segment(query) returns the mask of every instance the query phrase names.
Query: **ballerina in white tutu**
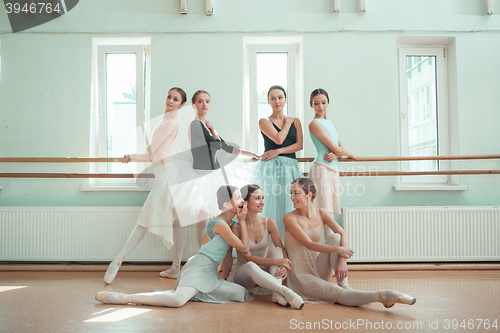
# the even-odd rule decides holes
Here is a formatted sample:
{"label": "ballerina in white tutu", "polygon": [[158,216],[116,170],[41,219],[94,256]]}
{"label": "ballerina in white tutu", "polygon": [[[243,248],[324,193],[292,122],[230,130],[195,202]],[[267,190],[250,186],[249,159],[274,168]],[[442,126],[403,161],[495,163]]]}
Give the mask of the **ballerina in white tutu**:
{"label": "ballerina in white tutu", "polygon": [[173,248],[173,262],[171,268],[160,273],[161,277],[178,278],[185,240],[183,227],[188,224],[197,223],[197,239],[200,246],[205,232],[207,219],[218,215],[219,211],[216,200],[213,195],[220,186],[230,184],[242,185],[246,183],[251,163],[246,163],[234,161],[239,155],[259,159],[258,155],[238,148],[232,145],[228,145],[206,118],[211,106],[211,98],[209,93],[203,90],[198,90],[193,96],[191,100],[196,113],[195,119],[190,124],[189,133],[191,152],[193,159],[192,168],[186,168],[181,176],[174,185],[169,185],[171,190],[179,220],[174,223],[174,236],[175,244]]}
{"label": "ballerina in white tutu", "polygon": [[178,128],[177,115],[178,110],[184,105],[187,99],[186,94],[181,88],[175,87],[169,90],[166,100],[166,108],[164,116],[158,125],[154,129],[151,142],[147,149],[148,153],[125,155],[123,163],[143,161],[153,162],[155,171],[155,182],[143,207],[136,226],[132,231],[121,252],[113,260],[110,264],[104,277],[104,282],[108,284],[112,283],[124,259],[140,242],[144,237],[148,231],[161,237],[164,244],[168,247],[173,245],[173,229],[172,224],[177,218],[168,189],[169,181],[179,176],[179,171],[170,160],[171,155],[170,150],[173,142],[176,137]]}
{"label": "ballerina in white tutu", "polygon": [[[218,264],[222,261],[229,249],[233,247],[242,253],[247,253],[249,249],[245,221],[247,210],[246,204],[241,197],[240,191],[235,186],[222,186],[217,192],[218,207],[222,210],[221,214],[209,221],[199,253],[190,258],[181,270],[173,290],[134,294],[102,291],[97,293],[95,297],[99,302],[113,304],[126,304],[131,303],[157,306],[180,307],[190,300],[215,303],[240,302],[253,299],[248,293],[247,289],[237,284],[226,281],[220,278],[217,271]],[[278,290],[290,303],[294,308],[302,308],[303,304],[302,299],[289,289],[280,285]],[[237,237],[230,229],[238,222],[241,226],[241,238]],[[237,221],[233,219],[236,215]]]}
{"label": "ballerina in white tutu", "polygon": [[[290,259],[294,265],[294,270],[288,273],[287,286],[303,297],[304,301],[319,301],[342,304],[348,306],[357,306],[380,301],[386,308],[392,307],[395,303],[400,303],[412,305],[416,302],[415,298],[395,290],[366,291],[354,290],[348,286],[347,277],[347,266],[346,261],[355,253],[349,246],[349,239],[346,233],[326,210],[313,207],[312,203],[316,195],[316,188],[313,182],[308,178],[298,178],[291,184],[291,197],[295,210],[285,215],[284,220],[286,230],[284,241]],[[334,232],[330,236],[325,235],[325,243],[320,243],[325,225]],[[337,284],[330,282],[334,270]]]}

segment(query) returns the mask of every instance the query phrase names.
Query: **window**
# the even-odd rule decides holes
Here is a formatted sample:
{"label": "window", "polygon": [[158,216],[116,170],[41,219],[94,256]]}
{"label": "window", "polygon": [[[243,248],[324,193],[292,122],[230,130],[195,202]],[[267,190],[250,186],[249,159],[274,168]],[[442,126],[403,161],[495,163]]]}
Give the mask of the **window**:
{"label": "window", "polygon": [[264,142],[258,126],[259,119],[271,116],[272,110],[267,101],[267,93],[270,86],[277,85],[283,86],[287,92],[287,102],[285,106],[284,113],[291,116],[302,118],[302,91],[301,87],[302,67],[300,54],[302,41],[301,37],[289,37],[285,40],[275,37],[266,38],[262,37],[246,37],[246,58],[245,97],[246,101],[244,127],[244,146],[251,151],[255,151],[259,154],[264,153]]}
{"label": "window", "polygon": [[[95,38],[94,43],[93,72],[93,86],[91,152],[92,157],[121,157],[126,154],[144,152],[146,145],[144,133],[149,133],[150,129],[147,125],[146,120],[149,115],[149,46],[148,39],[142,38],[119,38],[115,39],[105,38],[99,39]],[[106,173],[140,173],[147,167],[147,163],[131,163],[127,164],[111,163],[100,163],[96,165],[91,165],[91,172]],[[103,185],[107,186],[120,185],[132,185],[139,182],[147,184],[148,179],[103,179],[91,179],[91,185]]]}
{"label": "window", "polygon": [[[447,81],[445,51],[445,47],[430,47],[410,48],[400,47],[399,54],[401,124],[401,156],[428,156],[449,155],[447,88]],[[440,161],[431,160],[427,161],[416,161],[402,162],[402,171],[436,171],[449,169],[447,161]],[[424,176],[402,177],[402,182],[447,182],[447,176]]]}

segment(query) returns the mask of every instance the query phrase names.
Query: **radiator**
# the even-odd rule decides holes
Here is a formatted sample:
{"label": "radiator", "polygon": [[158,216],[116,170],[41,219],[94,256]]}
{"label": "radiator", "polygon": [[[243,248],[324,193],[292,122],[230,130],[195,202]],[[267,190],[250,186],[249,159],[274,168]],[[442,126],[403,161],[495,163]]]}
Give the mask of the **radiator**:
{"label": "radiator", "polygon": [[[110,261],[120,252],[134,227],[142,207],[0,207],[0,261],[48,261],[52,262],[65,261]],[[148,233],[141,242],[127,257],[126,261],[171,261],[171,249],[167,250],[160,238],[155,235]],[[198,251],[196,236],[196,225],[184,227],[186,240],[184,250],[183,261]]]}
{"label": "radiator", "polygon": [[475,206],[473,207],[390,207],[368,208],[343,208],[344,227],[350,239],[351,248],[356,252],[349,262],[427,262],[482,261],[500,261],[500,207],[483,207]]}

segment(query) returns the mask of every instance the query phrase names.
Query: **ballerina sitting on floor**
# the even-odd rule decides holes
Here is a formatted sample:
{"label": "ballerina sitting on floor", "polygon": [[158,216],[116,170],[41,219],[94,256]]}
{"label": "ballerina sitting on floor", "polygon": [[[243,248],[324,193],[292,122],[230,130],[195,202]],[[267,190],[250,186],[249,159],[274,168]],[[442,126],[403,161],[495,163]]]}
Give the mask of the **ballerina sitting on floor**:
{"label": "ballerina sitting on floor", "polygon": [[[102,291],[97,293],[95,297],[99,302],[113,304],[126,304],[131,303],[157,306],[180,307],[190,300],[215,303],[240,302],[253,299],[248,293],[247,289],[237,284],[226,281],[220,278],[217,272],[217,266],[223,259],[231,246],[243,253],[249,252],[247,233],[245,225],[245,219],[247,212],[246,204],[241,197],[240,191],[235,186],[221,186],[217,192],[218,204],[222,212],[219,216],[212,219],[208,222],[202,245],[198,253],[189,259],[180,272],[173,291],[162,291],[134,294],[128,294]],[[302,308],[302,299],[282,285],[278,290],[293,307]],[[241,224],[241,238],[236,237],[229,227],[237,223]],[[233,220],[236,214],[238,221]]]}
{"label": "ballerina sitting on floor", "polygon": [[[346,262],[354,253],[349,246],[349,238],[342,228],[325,209],[314,208],[312,202],[316,194],[315,184],[308,178],[300,178],[292,181],[291,192],[291,197],[295,210],[285,215],[284,219],[285,229],[284,243],[290,259],[294,265],[294,270],[288,274],[287,286],[303,297],[307,301],[321,301],[341,304],[348,306],[357,306],[380,301],[386,308],[392,307],[395,303],[400,303],[412,305],[416,302],[415,298],[395,290],[366,291],[354,290],[348,286],[347,277],[347,266]],[[325,243],[320,243],[322,234],[325,226],[331,229],[334,233],[325,237]],[[330,282],[334,269],[336,278],[338,284]]]}
{"label": "ballerina sitting on floor", "polygon": [[[276,222],[272,219],[257,215],[262,212],[264,205],[264,194],[262,190],[258,185],[250,184],[242,187],[241,192],[244,199],[247,204],[248,213],[246,217],[246,225],[249,241],[249,252],[245,253],[237,252],[237,263],[228,278],[228,281],[234,282],[250,289],[257,285],[272,290],[272,301],[284,306],[290,306],[286,299],[277,291],[282,282],[286,277],[289,270],[293,270],[293,263],[288,259],[287,254],[281,240]],[[236,226],[232,228],[234,233],[238,236],[240,235],[240,228]],[[269,250],[269,244],[271,240],[274,245],[273,249]],[[228,254],[230,259],[232,259],[232,250]],[[224,269],[228,266],[225,259]],[[222,276],[225,276],[225,269]]]}

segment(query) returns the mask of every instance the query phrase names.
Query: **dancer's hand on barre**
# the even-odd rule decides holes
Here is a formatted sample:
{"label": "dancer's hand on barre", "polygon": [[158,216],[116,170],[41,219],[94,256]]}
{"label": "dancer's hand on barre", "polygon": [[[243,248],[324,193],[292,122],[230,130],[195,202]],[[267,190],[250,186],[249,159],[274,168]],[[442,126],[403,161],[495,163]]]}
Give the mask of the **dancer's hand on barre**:
{"label": "dancer's hand on barre", "polygon": [[346,277],[348,272],[347,265],[345,260],[343,260],[338,262],[335,272],[335,276],[337,280],[337,282],[339,282]]}
{"label": "dancer's hand on barre", "polygon": [[261,158],[262,161],[266,161],[274,158],[279,155],[279,149],[274,149],[276,150],[270,150],[264,153]]}
{"label": "dancer's hand on barre", "polygon": [[354,155],[356,154],[349,153],[347,156],[348,158],[352,159],[356,159],[360,156]]}
{"label": "dancer's hand on barre", "polygon": [[262,157],[261,156],[255,153],[241,149],[240,150],[241,154],[245,156],[251,157],[253,159],[258,160]]}
{"label": "dancer's hand on barre", "polygon": [[329,152],[326,152],[324,156],[324,160],[328,161],[326,162],[331,162],[338,158],[338,156],[332,152],[331,151],[327,151]]}
{"label": "dancer's hand on barre", "polygon": [[285,267],[279,267],[275,274],[274,275],[275,278],[283,280],[287,277],[288,271]]}
{"label": "dancer's hand on barre", "polygon": [[354,253],[354,252],[351,248],[342,246],[337,247],[339,248],[338,252],[340,256],[347,259],[351,258]]}
{"label": "dancer's hand on barre", "polygon": [[123,158],[122,163],[126,163],[130,162],[130,155],[124,155],[124,160]]}

